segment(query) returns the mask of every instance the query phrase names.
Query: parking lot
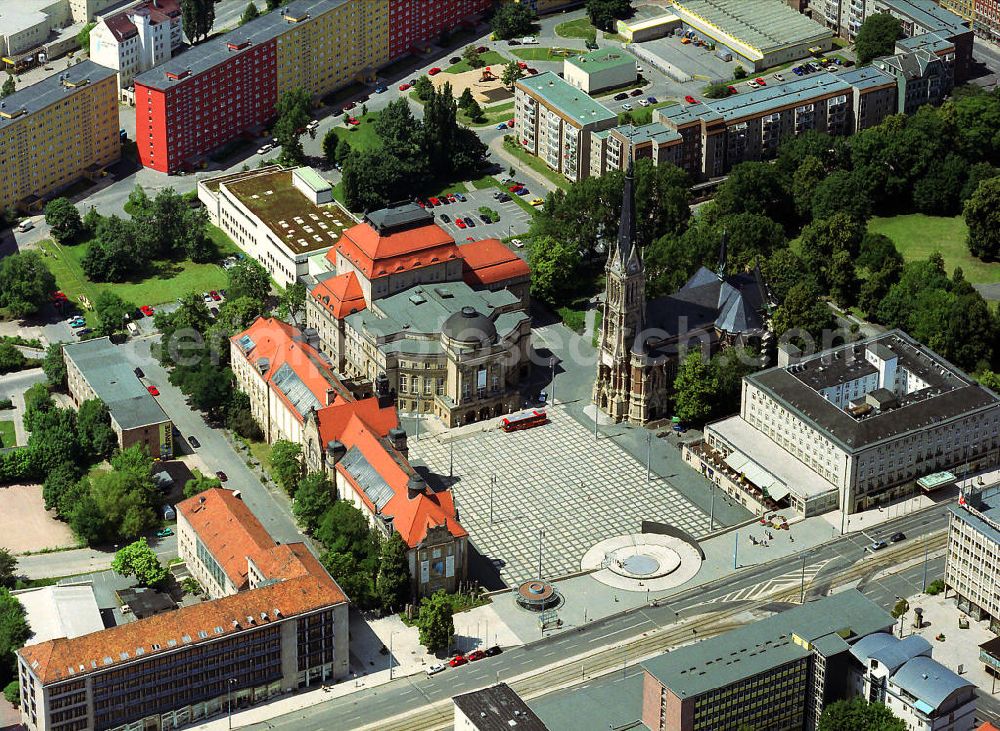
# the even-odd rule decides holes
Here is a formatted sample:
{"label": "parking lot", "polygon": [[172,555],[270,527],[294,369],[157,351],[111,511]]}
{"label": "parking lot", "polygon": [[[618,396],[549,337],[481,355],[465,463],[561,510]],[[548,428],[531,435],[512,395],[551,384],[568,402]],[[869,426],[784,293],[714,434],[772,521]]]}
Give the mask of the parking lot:
{"label": "parking lot", "polygon": [[[438,223],[460,243],[469,239],[476,240],[488,238],[506,239],[513,235],[526,233],[530,225],[531,216],[513,201],[500,202],[493,198],[495,188],[461,192],[467,201],[457,201],[444,205],[435,206],[432,210]],[[500,214],[499,222],[488,224],[484,223],[478,209],[485,206]],[[474,225],[463,228],[454,223],[459,217],[472,219]],[[536,197],[544,197],[544,191],[532,191],[523,198],[529,201]]]}
{"label": "parking lot", "polygon": [[[703,83],[732,79],[734,70],[737,65],[735,61],[727,62],[717,57],[714,52],[705,47],[699,47],[692,44],[682,44],[679,37],[670,36],[634,45],[637,49],[665,62],[671,66],[688,74],[696,80]],[[645,60],[640,59],[640,65]]]}

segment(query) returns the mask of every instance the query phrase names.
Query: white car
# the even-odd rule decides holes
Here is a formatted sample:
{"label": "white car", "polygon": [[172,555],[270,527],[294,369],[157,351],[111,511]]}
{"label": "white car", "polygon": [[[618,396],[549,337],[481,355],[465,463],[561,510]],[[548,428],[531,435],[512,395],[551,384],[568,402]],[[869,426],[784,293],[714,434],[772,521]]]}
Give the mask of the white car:
{"label": "white car", "polygon": [[261,147],[257,149],[256,154],[262,155],[266,154],[274,149],[272,144],[266,144],[261,146]]}
{"label": "white car", "polygon": [[526,37],[521,40],[521,44],[528,45],[538,45],[538,40],[533,37]]}
{"label": "white car", "polygon": [[622,104],[621,109],[625,111],[631,111],[633,108],[631,104],[627,102]]}
{"label": "white car", "polygon": [[759,86],[757,82],[753,80],[751,80],[746,82],[748,87],[755,89],[759,88]]}
{"label": "white car", "polygon": [[641,107],[647,107],[651,104],[650,103],[647,99],[642,99],[638,102]]}
{"label": "white car", "polygon": [[319,125],[319,121],[317,120],[312,120],[306,125],[306,129],[309,130],[313,130],[317,129]]}
{"label": "white car", "polygon": [[522,240],[518,238],[514,238],[510,240],[510,243],[517,248],[523,248],[524,244]]}
{"label": "white car", "polygon": [[782,74],[778,73],[774,73],[773,75],[772,73],[773,78],[780,82],[782,82],[785,80]]}
{"label": "white car", "polygon": [[447,669],[447,665],[443,663],[438,663],[427,667],[426,672],[427,676],[432,676],[443,671]]}
{"label": "white car", "polygon": [[34,228],[34,224],[30,219],[26,219],[19,224],[17,228],[19,232],[23,233],[28,231]]}

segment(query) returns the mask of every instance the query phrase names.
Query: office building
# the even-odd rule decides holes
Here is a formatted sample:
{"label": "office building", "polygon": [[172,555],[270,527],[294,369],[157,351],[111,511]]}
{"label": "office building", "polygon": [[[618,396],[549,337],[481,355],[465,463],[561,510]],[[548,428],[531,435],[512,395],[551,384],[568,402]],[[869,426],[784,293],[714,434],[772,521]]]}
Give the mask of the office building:
{"label": "office building", "polygon": [[299,87],[319,98],[350,84],[374,79],[378,69],[461,22],[477,17],[490,4],[484,0],[438,0],[428,3],[415,0],[295,0],[228,33],[201,43],[135,78],[136,137],[141,164],[163,172],[175,172],[245,132],[260,131],[274,119],[277,102],[285,92]]}
{"label": "office building", "polygon": [[217,487],[180,503],[178,551],[199,578],[206,578],[211,600],[167,611],[86,635],[54,639],[22,648],[18,654],[22,722],[32,731],[68,729],[106,729],[124,731],[141,728],[171,729],[201,721],[234,707],[243,707],[304,687],[334,681],[348,673],[348,607],[345,595],[314,556],[300,543],[277,545],[235,493]]}
{"label": "office building", "polygon": [[1000,461],[1000,399],[963,372],[901,331],[895,330],[865,340],[829,349],[744,377],[740,414],[705,426],[705,441],[685,446],[685,460],[731,494],[766,500],[767,509],[787,506],[807,516],[839,507],[849,514],[912,495],[920,477],[947,470],[962,474],[992,467]]}
{"label": "office building", "polygon": [[955,593],[959,609],[978,620],[989,619],[992,632],[1000,633],[1000,598],[995,588],[1000,578],[1000,487],[992,486],[985,489],[976,488],[965,490],[964,496],[955,504],[949,505],[949,527],[948,548],[944,580],[947,590]]}
{"label": "office building", "polygon": [[863,637],[851,646],[850,652],[856,662],[851,665],[849,673],[850,695],[886,705],[894,715],[904,721],[908,731],[970,731],[975,727],[976,693],[974,684],[932,659],[932,646],[924,637],[914,634],[901,640],[890,633],[879,632]]}
{"label": "office building", "polygon": [[74,65],[35,84],[22,88],[0,101],[0,201],[0,207],[13,206],[27,210],[38,210],[44,203],[44,199],[83,178],[95,179],[103,175],[105,168],[120,159],[119,123],[114,72],[88,60]]}
{"label": "office building", "polygon": [[527,308],[530,274],[527,264],[495,239],[457,245],[452,237],[434,222],[432,214],[410,203],[368,213],[362,222],[348,229],[325,257],[330,272],[319,274],[307,300],[306,315],[309,326],[317,331],[322,351],[328,354],[337,373],[374,382],[381,373],[387,376],[401,410],[434,415],[449,426],[469,423],[506,413],[521,406],[518,385],[528,374],[531,333]]}
{"label": "office building", "polygon": [[220,227],[240,248],[264,267],[279,286],[288,287],[309,273],[309,262],[312,257],[324,255],[335,244],[345,229],[355,223],[354,219],[332,199],[332,185],[310,167],[287,170],[275,165],[262,169],[225,175],[201,181],[198,185],[199,198],[205,205],[212,223]]}
{"label": "office building", "polygon": [[[904,35],[909,39],[915,40],[921,36],[928,34],[936,35],[954,45],[953,71],[954,83],[962,84],[968,78],[972,61],[973,40],[974,34],[969,22],[952,12],[932,0],[874,0],[873,12],[887,13],[899,19]],[[911,50],[904,43],[896,52]]]}
{"label": "office building", "polygon": [[546,71],[518,81],[515,85],[515,135],[525,151],[538,157],[550,167],[573,181],[587,177],[590,172],[590,155],[591,133],[617,126],[617,115],[554,73]]}
{"label": "office building", "polygon": [[514,690],[505,683],[499,683],[479,690],[454,696],[452,700],[454,705],[454,719],[453,728],[457,731],[521,731],[548,731],[548,728],[527,705]]}
{"label": "office building", "polygon": [[120,101],[134,103],[133,81],[136,76],[168,60],[181,48],[183,41],[180,4],[179,0],[145,0],[136,6],[101,17],[90,33],[90,57],[94,62],[115,70],[118,75],[118,90]]}
{"label": "office building", "polygon": [[107,406],[111,420],[111,426],[118,438],[119,445],[122,449],[141,444],[153,458],[169,458],[173,456],[173,424],[156,400],[139,380],[131,366],[107,337],[62,345],[69,391],[77,406],[88,400],[99,399]]}
{"label": "office building", "polygon": [[564,77],[565,81],[589,94],[634,83],[638,77],[637,65],[633,56],[622,51],[610,49],[604,49],[568,58],[564,61]]}
{"label": "office building", "polygon": [[894,622],[891,616],[857,591],[850,590],[811,602],[701,642],[676,649],[644,662],[642,720],[651,731],[706,731],[742,727],[778,729],[814,729],[825,704],[848,696],[848,672],[854,660],[850,650],[860,639],[877,632],[891,632]]}
{"label": "office building", "polygon": [[830,51],[833,46],[833,32],[794,10],[781,0],[674,0],[669,10],[680,19],[682,31],[692,31],[698,36],[732,53],[734,59],[748,70],[755,71],[805,58],[816,52]]}

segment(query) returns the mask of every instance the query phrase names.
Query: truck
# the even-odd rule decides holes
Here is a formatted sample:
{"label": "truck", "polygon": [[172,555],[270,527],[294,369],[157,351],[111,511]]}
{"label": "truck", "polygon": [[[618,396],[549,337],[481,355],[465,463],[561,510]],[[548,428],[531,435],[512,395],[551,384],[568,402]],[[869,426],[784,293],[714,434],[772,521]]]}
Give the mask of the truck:
{"label": "truck", "polygon": [[729,62],[733,60],[732,54],[728,50],[724,49],[720,49],[715,52],[715,54],[718,58],[724,61]]}

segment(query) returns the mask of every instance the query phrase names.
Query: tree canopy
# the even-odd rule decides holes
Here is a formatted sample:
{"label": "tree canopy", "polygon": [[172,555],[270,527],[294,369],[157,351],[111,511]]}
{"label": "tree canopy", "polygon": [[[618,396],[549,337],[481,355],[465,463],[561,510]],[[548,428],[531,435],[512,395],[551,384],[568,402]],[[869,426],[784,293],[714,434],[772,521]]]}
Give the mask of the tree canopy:
{"label": "tree canopy", "polygon": [[981,182],[964,206],[964,215],[968,230],[967,242],[970,253],[985,261],[995,261],[1000,259],[1000,177],[992,177]]}
{"label": "tree canopy", "polygon": [[491,28],[495,38],[502,40],[526,36],[532,32],[536,16],[527,4],[521,3],[501,3],[495,7],[491,22]]}
{"label": "tree canopy", "polygon": [[301,458],[301,445],[285,440],[277,440],[272,445],[270,457],[270,467],[276,482],[291,496],[295,496],[302,476],[303,468]]}
{"label": "tree canopy", "polygon": [[887,13],[871,13],[866,17],[858,31],[855,41],[855,51],[858,65],[867,65],[875,58],[892,54],[895,49],[895,42],[904,36],[900,20]]}
{"label": "tree canopy", "polygon": [[169,574],[168,568],[161,564],[156,554],[143,537],[123,547],[117,551],[112,563],[112,570],[120,575],[128,577],[134,576],[141,586],[148,587],[155,587],[163,584]]}
{"label": "tree canopy", "polygon": [[608,32],[616,32],[616,21],[630,16],[632,12],[631,3],[627,0],[586,0],[585,6],[588,17],[594,26]]}
{"label": "tree canopy", "polygon": [[429,652],[435,653],[447,649],[455,632],[453,616],[454,610],[450,599],[442,589],[429,596],[422,599],[416,622],[419,632],[419,640]]}
{"label": "tree canopy", "polygon": [[48,300],[51,293],[55,291],[56,285],[55,278],[46,266],[38,251],[30,250],[9,255],[0,260],[0,306],[11,316],[19,318],[36,313]]}
{"label": "tree canopy", "polygon": [[895,716],[885,705],[878,703],[869,703],[863,698],[856,697],[849,700],[835,701],[825,707],[818,723],[818,731],[906,731],[907,726],[904,721]]}
{"label": "tree canopy", "polygon": [[51,232],[56,241],[62,244],[69,244],[74,243],[80,238],[84,231],[84,227],[78,209],[66,197],[59,197],[48,202],[44,208],[45,221],[50,226]]}

